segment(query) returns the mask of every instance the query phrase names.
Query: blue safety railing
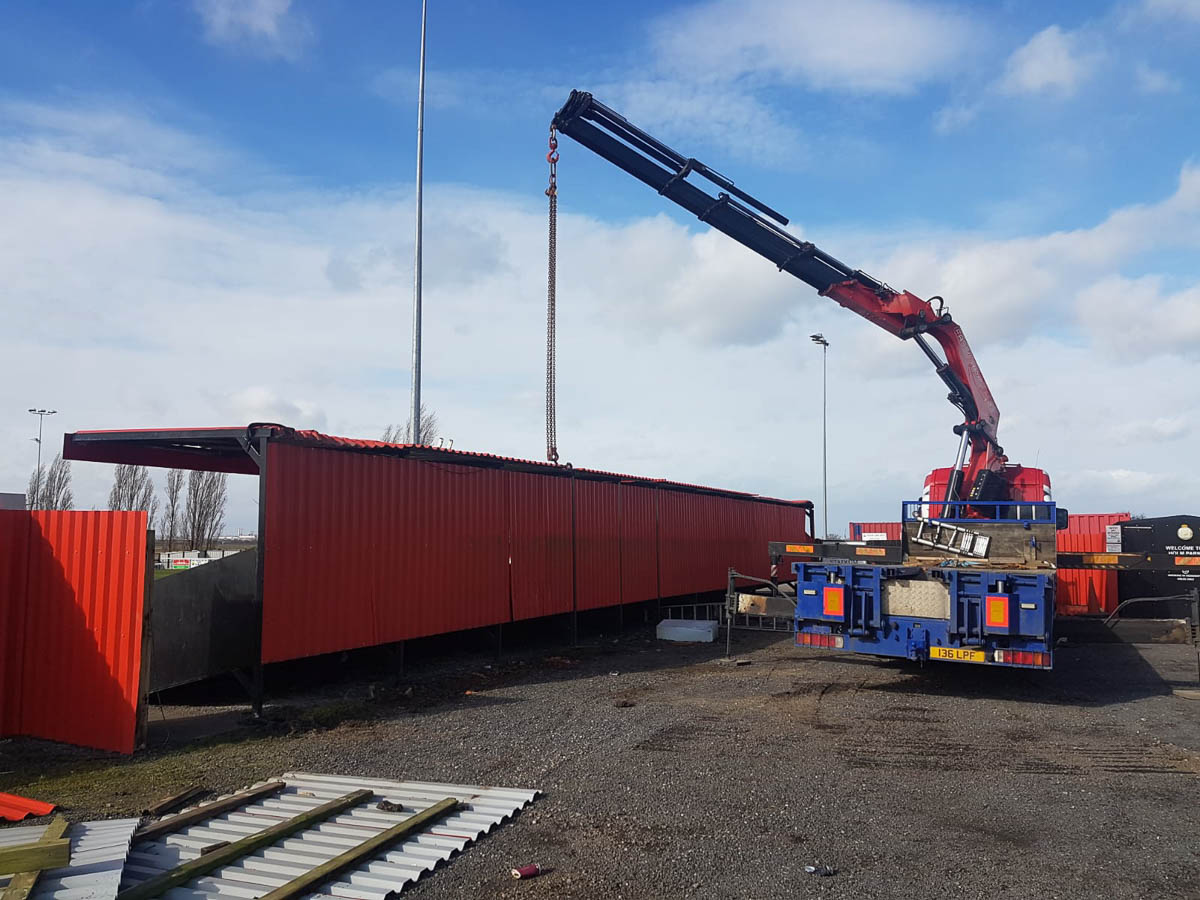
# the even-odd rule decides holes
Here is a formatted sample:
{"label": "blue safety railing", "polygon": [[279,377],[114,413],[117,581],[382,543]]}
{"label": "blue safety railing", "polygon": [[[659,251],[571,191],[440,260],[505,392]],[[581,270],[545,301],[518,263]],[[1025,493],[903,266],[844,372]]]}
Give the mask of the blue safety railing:
{"label": "blue safety railing", "polygon": [[934,520],[949,523],[968,523],[984,521],[999,521],[1014,522],[1027,525],[1037,522],[1055,523],[1057,519],[1056,504],[1052,501],[989,501],[985,502],[962,500],[949,501],[921,500],[902,501],[902,521],[907,522]]}

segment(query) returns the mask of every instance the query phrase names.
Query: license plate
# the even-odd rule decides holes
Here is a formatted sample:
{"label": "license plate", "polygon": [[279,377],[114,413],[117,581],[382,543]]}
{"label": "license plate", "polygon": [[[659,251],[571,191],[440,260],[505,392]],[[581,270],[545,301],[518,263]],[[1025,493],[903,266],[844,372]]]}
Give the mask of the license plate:
{"label": "license plate", "polygon": [[930,658],[973,663],[986,663],[985,652],[981,650],[941,647],[930,647]]}

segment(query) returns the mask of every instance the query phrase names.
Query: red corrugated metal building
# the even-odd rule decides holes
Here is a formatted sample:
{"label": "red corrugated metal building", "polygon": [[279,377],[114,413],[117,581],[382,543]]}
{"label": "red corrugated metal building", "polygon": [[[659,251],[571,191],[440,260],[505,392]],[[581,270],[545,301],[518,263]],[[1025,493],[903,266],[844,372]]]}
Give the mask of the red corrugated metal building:
{"label": "red corrugated metal building", "polygon": [[261,605],[261,661],[273,662],[532,618],[723,589],[729,567],[764,577],[768,574],[767,542],[810,539],[812,504],[806,501],[791,502],[710,488],[475,453],[349,439],[269,424],[242,428],[85,432],[65,436],[64,458],[260,474],[258,601]]}

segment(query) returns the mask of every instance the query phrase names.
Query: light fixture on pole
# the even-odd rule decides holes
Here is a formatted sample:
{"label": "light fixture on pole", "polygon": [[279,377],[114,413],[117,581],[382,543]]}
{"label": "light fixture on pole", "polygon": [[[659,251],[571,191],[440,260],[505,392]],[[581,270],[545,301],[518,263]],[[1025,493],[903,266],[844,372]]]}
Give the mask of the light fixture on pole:
{"label": "light fixture on pole", "polygon": [[57,410],[38,408],[29,408],[28,412],[39,417],[38,435],[36,439],[38,448],[37,459],[37,467],[35,471],[35,483],[34,494],[31,509],[39,508],[42,480],[41,461],[42,440],[44,417],[57,414]]}
{"label": "light fixture on pole", "polygon": [[427,0],[422,0],[421,41],[419,67],[416,177],[415,198],[416,219],[415,226],[414,294],[412,352],[411,423],[409,442],[413,444],[421,444],[423,439],[421,432],[421,349],[422,327],[422,261],[423,179],[423,141],[424,119],[426,26]]}
{"label": "light fixture on pole", "polygon": [[824,537],[829,538],[828,517],[827,462],[827,353],[830,342],[820,333],[810,335],[810,339],[822,348],[822,446],[823,500]]}

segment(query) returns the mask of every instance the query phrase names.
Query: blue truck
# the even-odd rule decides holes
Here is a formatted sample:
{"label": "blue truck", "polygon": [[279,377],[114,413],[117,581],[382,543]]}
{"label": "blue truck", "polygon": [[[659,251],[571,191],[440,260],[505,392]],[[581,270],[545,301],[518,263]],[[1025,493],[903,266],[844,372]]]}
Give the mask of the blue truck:
{"label": "blue truck", "polygon": [[1051,669],[1053,665],[1057,510],[1053,502],[1010,502],[986,504],[984,519],[979,506],[954,505],[931,515],[929,501],[905,502],[901,542],[812,542],[771,546],[772,560],[787,559],[796,578],[795,643],[801,646],[907,659]]}

